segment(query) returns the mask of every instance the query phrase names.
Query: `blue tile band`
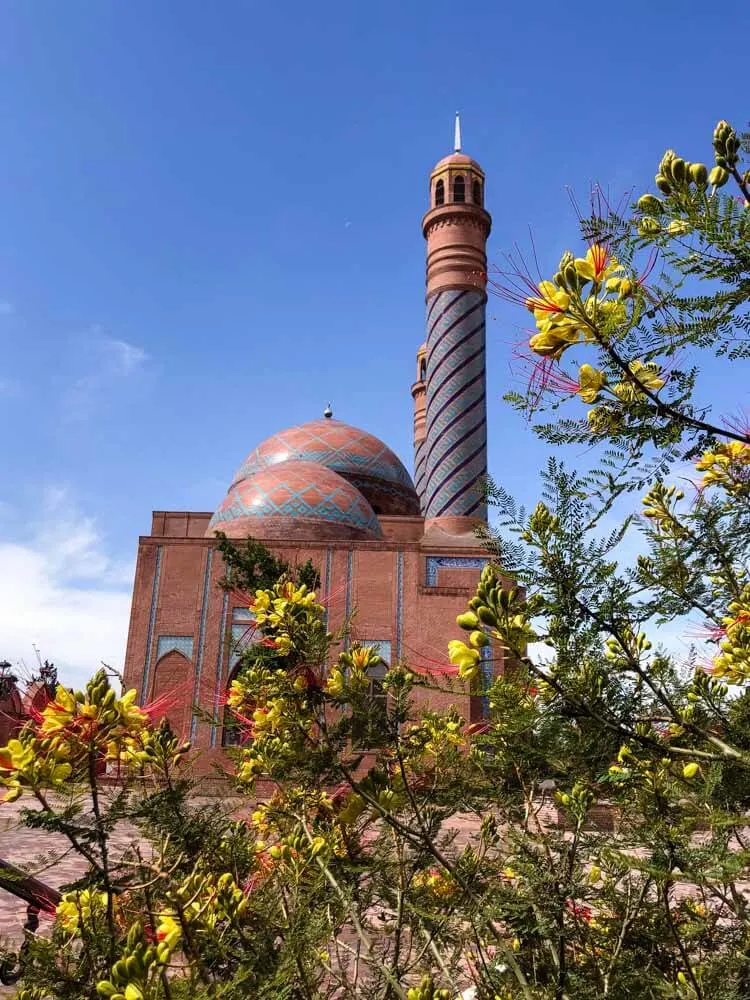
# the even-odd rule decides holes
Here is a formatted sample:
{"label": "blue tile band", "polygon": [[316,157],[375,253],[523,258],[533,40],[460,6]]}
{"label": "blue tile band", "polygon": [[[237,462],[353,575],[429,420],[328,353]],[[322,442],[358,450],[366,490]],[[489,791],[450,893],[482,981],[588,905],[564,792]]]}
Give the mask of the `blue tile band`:
{"label": "blue tile band", "polygon": [[487,444],[485,342],[485,293],[473,290],[437,292],[428,303],[426,417],[426,437],[422,450],[425,466],[422,504],[425,517],[468,516],[486,519],[486,503],[482,490],[487,471]]}
{"label": "blue tile band", "polygon": [[143,685],[140,700],[141,705],[146,704],[149,699],[149,692],[153,647],[153,639],[158,600],[162,554],[162,546],[156,546],[156,557],[147,635],[147,645],[143,676]]}

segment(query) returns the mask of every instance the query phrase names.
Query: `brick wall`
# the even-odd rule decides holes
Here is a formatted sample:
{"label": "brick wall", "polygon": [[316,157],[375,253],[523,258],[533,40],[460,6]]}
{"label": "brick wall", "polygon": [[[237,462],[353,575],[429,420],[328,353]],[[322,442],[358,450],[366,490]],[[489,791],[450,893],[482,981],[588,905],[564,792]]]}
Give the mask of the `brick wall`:
{"label": "brick wall", "polygon": [[[203,537],[209,514],[154,512],[153,535],[140,538],[125,666],[126,685],[136,687],[142,702],[164,698],[179,733],[189,732],[197,748],[203,748],[206,766],[220,757],[221,736],[209,719],[194,718],[190,723],[188,705],[196,702],[207,716],[222,715],[221,702],[229,680],[229,633],[233,608],[243,603],[238,595],[227,595],[217,587],[224,566],[212,540]],[[415,540],[421,518],[386,518],[388,539],[378,542],[310,541],[272,546],[276,554],[295,565],[311,559],[321,575],[320,600],[327,607],[329,631],[337,631],[351,615],[353,639],[390,642],[393,663],[400,657],[425,674],[447,666],[447,641],[464,636],[454,620],[464,609],[476,585],[485,553],[480,546],[440,547],[437,585],[428,586],[428,559],[435,556],[422,536]],[[425,700],[437,709],[453,705],[471,722],[482,718],[482,699],[468,695],[464,685],[442,674],[440,692],[422,693]],[[192,640],[192,655],[171,651],[158,658],[160,636]],[[497,674],[503,669],[499,652],[493,666]]]}

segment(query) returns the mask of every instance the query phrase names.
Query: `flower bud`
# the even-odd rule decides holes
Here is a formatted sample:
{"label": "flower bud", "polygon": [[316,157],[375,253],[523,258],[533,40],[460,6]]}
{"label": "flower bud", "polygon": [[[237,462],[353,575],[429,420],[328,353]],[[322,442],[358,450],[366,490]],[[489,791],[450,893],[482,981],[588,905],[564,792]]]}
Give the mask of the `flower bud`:
{"label": "flower bud", "polygon": [[690,179],[700,188],[706,188],[708,181],[708,171],[706,166],[701,163],[696,163],[690,165]]}
{"label": "flower bud", "polygon": [[695,762],[690,762],[684,766],[683,771],[683,777],[688,780],[692,779],[698,774],[699,770],[699,765]]}
{"label": "flower bud", "polygon": [[659,172],[665,176],[668,180],[672,180],[672,166],[673,162],[676,158],[676,154],[675,151],[670,149],[665,152],[659,166]]}
{"label": "flower bud", "polygon": [[739,145],[735,131],[727,121],[721,120],[717,125],[714,131],[713,140],[713,144],[716,155],[716,164],[723,167],[730,167],[735,165],[738,159],[737,152]]}
{"label": "flower bud", "polygon": [[564,267],[563,274],[567,288],[574,289],[578,287],[578,273],[573,262],[571,262]]}
{"label": "flower bud", "polygon": [[656,175],[655,180],[656,185],[662,193],[669,195],[672,189],[668,179],[661,172]]}
{"label": "flower bud", "polygon": [[671,163],[672,175],[676,183],[681,184],[685,182],[687,175],[687,169],[685,161],[677,156]]}
{"label": "flower bud", "polygon": [[477,611],[477,617],[483,624],[491,626],[497,626],[497,617],[491,609],[485,606],[482,606]]}
{"label": "flower bud", "polygon": [[659,215],[663,209],[663,204],[660,199],[648,192],[639,198],[637,204],[638,209],[642,212],[649,215]]}
{"label": "flower bud", "polygon": [[711,171],[707,182],[716,188],[722,187],[727,181],[729,177],[729,173],[728,170],[720,166],[716,166]]}
{"label": "flower bud", "polygon": [[659,233],[661,229],[658,220],[650,216],[644,216],[639,223],[639,234],[643,236],[655,235]]}
{"label": "flower bud", "polygon": [[471,632],[470,639],[471,644],[476,648],[484,648],[490,644],[490,639],[484,632],[477,630]]}
{"label": "flower bud", "polygon": [[479,620],[474,612],[466,612],[457,616],[456,621],[460,628],[469,631],[476,629],[479,624]]}

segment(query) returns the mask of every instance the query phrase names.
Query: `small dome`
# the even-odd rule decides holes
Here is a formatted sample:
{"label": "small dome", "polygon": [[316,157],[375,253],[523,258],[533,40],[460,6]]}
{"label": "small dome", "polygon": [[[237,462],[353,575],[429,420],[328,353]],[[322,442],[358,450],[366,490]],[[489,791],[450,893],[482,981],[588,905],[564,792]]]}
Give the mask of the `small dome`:
{"label": "small dome", "polygon": [[262,470],[290,461],[319,464],[341,476],[364,496],[377,514],[388,515],[419,515],[419,503],[411,477],[394,452],[375,436],[335,419],[321,418],[286,430],[272,436],[253,450],[241,466],[231,482],[233,487]]}
{"label": "small dome", "polygon": [[337,539],[376,540],[382,537],[380,526],[370,504],[358,490],[334,471],[314,462],[292,460],[261,469],[254,474],[234,483],[209,523],[206,535],[210,537],[219,529],[234,538],[251,536],[262,540],[311,539]]}
{"label": "small dome", "polygon": [[482,169],[476,160],[465,154],[460,152],[455,152],[439,160],[431,172],[434,173],[446,167],[471,167],[483,175]]}

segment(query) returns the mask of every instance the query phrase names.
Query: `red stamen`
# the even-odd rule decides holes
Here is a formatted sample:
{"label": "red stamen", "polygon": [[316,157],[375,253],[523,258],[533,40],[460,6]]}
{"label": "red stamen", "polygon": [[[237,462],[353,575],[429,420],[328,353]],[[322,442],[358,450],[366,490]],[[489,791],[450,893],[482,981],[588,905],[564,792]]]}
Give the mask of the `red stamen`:
{"label": "red stamen", "polygon": [[750,411],[743,407],[736,413],[722,418],[723,425],[729,430],[741,435],[750,441]]}
{"label": "red stamen", "polygon": [[511,363],[511,370],[515,377],[520,375],[526,383],[526,392],[532,399],[534,404],[538,404],[545,393],[574,394],[580,391],[580,384],[564,372],[557,359],[549,357],[540,358],[528,351],[525,340],[513,350],[514,360],[519,363],[514,367]]}

